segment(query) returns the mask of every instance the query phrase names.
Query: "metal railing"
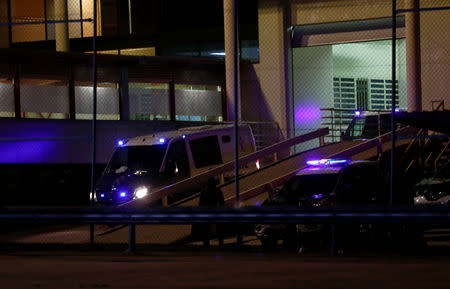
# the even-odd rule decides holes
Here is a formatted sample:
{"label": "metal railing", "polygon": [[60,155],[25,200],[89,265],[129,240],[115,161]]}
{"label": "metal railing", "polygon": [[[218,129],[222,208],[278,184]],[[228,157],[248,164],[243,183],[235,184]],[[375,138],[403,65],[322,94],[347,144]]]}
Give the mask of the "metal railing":
{"label": "metal railing", "polygon": [[443,223],[450,224],[450,207],[444,207],[318,207],[305,208],[297,207],[243,207],[239,208],[225,207],[157,207],[135,210],[115,208],[75,208],[8,208],[0,209],[0,224],[32,223],[37,224],[125,224],[129,225],[172,224],[221,223],[242,223],[247,224],[260,223],[264,224],[293,223],[331,224],[338,223],[371,223],[375,222],[388,223]]}
{"label": "metal railing", "polygon": [[[209,178],[218,176],[234,168],[234,160],[193,177],[184,180],[174,184],[165,187],[149,195],[145,200],[149,202],[162,199],[175,192],[182,191],[206,182]],[[308,141],[316,138],[323,139],[329,132],[328,128],[324,128],[286,140],[263,149],[239,158],[239,165],[243,166],[249,163],[257,160],[269,154],[276,154],[291,147],[296,144]],[[130,207],[128,206],[135,206],[140,207],[144,198],[138,202],[130,203],[126,203],[122,206]]]}
{"label": "metal railing", "polygon": [[158,224],[171,225],[182,224],[186,225],[193,224],[216,224],[220,223],[237,224],[330,224],[331,235],[330,246],[330,254],[335,255],[335,225],[348,223],[367,224],[377,223],[392,224],[450,224],[450,207],[422,207],[371,207],[361,208],[345,207],[323,208],[318,207],[312,208],[290,207],[245,207],[241,208],[223,207],[181,207],[175,208],[157,207],[138,210],[131,210],[112,208],[108,209],[86,208],[34,208],[30,209],[18,208],[0,209],[0,224],[91,224],[118,224],[129,225],[128,252],[135,253],[136,247],[136,225],[150,225]]}

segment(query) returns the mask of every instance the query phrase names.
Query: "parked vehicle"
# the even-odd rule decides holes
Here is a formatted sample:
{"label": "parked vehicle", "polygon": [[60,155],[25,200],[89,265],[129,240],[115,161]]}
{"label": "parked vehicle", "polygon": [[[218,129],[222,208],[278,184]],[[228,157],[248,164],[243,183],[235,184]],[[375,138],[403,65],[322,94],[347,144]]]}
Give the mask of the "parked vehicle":
{"label": "parked vehicle", "polygon": [[[141,136],[118,142],[118,146],[96,186],[94,198],[98,203],[109,204],[121,204],[136,199],[143,199],[148,195],[160,188],[200,174],[222,164],[234,160],[234,138],[232,125],[225,125],[213,126],[205,126],[185,128],[173,131],[162,132],[157,134]],[[239,125],[239,155],[245,155],[255,151],[255,141],[249,125]],[[204,184],[200,184],[194,188],[189,188],[185,191],[170,196],[167,200],[169,204],[199,191]],[[256,170],[256,164],[246,166],[248,170]]]}
{"label": "parked vehicle", "polygon": [[372,112],[374,111],[364,112],[356,111],[355,115],[346,130],[342,136],[342,140],[346,141],[351,140],[351,141],[360,140],[366,140],[374,138],[387,133],[391,131],[391,112]]}
{"label": "parked vehicle", "polygon": [[415,206],[450,206],[450,162],[443,166],[433,177],[422,179],[419,183],[415,185],[414,189],[415,193],[414,202]]}
{"label": "parked vehicle", "polygon": [[[301,170],[286,183],[280,191],[280,193],[271,200],[267,200],[267,205],[284,205],[306,207],[324,207],[341,205],[345,206],[352,205],[369,205],[382,204],[386,201],[383,195],[383,185],[384,181],[377,163],[373,161],[354,161],[343,159],[324,159],[308,161],[308,167]],[[284,232],[289,227],[286,225],[255,225],[255,234],[260,239],[263,244],[275,244],[279,239],[288,235],[292,238],[292,232]],[[297,224],[297,237],[301,238],[304,233],[317,232],[322,230],[323,226],[319,225],[309,225]]]}

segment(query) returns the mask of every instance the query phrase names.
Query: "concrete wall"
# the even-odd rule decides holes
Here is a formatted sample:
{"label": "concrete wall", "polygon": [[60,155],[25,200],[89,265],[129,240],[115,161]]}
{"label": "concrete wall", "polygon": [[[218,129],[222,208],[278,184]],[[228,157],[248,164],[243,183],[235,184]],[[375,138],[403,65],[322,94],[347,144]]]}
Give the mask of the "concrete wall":
{"label": "concrete wall", "polygon": [[[91,121],[77,120],[73,121],[67,120],[47,120],[25,119],[20,120],[8,119],[0,119],[0,163],[29,163],[52,164],[86,164],[91,162],[91,146],[89,138],[91,134]],[[143,121],[98,121],[97,128],[97,163],[106,164],[111,156],[119,140],[146,134],[177,129],[181,127],[192,126],[199,126],[205,124],[200,122]]]}
{"label": "concrete wall", "polygon": [[[391,75],[392,71],[391,66],[391,40],[383,40],[383,41],[355,43],[349,43],[333,46],[333,77],[341,77],[379,79],[391,79]],[[399,93],[400,107],[407,110],[406,87],[406,56],[405,39],[399,39],[397,42],[397,78],[399,82]]]}
{"label": "concrete wall", "polygon": [[[333,51],[331,46],[324,46],[320,47],[310,47],[293,49],[293,86],[294,108],[295,135],[300,135],[320,128],[322,112],[321,113],[320,108],[332,107],[333,103]],[[319,145],[318,140],[314,140],[297,147],[297,150],[304,150]]]}
{"label": "concrete wall", "polygon": [[[426,12],[421,14],[421,47],[422,87],[423,110],[431,110],[431,100],[444,100],[446,108],[450,110],[450,33],[449,29],[450,25],[450,10],[445,11],[440,11]],[[439,1],[445,2],[445,6],[450,6],[449,1]]]}
{"label": "concrete wall", "polygon": [[289,117],[285,111],[289,103],[286,98],[285,58],[286,52],[284,42],[285,32],[283,28],[283,6],[274,0],[261,0],[259,3],[258,19],[259,23],[259,51],[260,59],[258,64],[243,64],[241,67],[241,87],[242,109],[242,119],[250,121],[256,120],[265,121],[275,121],[279,123],[282,133],[286,136],[288,132],[288,121]]}

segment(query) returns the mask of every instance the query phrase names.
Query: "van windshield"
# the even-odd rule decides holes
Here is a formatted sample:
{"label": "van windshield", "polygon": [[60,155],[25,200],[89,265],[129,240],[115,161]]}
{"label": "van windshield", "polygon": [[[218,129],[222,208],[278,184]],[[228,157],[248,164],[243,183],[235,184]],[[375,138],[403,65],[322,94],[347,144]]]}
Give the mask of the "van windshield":
{"label": "van windshield", "polygon": [[161,166],[167,148],[167,144],[160,144],[162,145],[140,146],[136,146],[118,147],[114,153],[105,171],[105,174],[120,174],[124,173],[140,175],[147,174],[157,174]]}

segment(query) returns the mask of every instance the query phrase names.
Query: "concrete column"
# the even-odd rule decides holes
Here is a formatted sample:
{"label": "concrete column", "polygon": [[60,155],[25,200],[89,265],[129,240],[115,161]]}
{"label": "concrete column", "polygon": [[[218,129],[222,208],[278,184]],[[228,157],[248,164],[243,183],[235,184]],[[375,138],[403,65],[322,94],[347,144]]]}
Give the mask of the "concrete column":
{"label": "concrete column", "polygon": [[[225,55],[225,66],[227,110],[227,121],[233,121],[237,117],[238,120],[241,120],[241,110],[240,87],[239,59],[239,55],[235,55],[234,46],[240,44],[235,42],[234,35],[237,28],[234,22],[234,18],[235,4],[236,0],[223,0],[224,10],[224,33]],[[237,67],[237,83],[235,83],[235,63],[234,58],[238,56]],[[234,102],[235,94],[235,85],[239,86],[238,87],[238,103],[236,104]],[[238,115],[236,116],[234,114],[234,108],[237,104],[238,109]]]}
{"label": "concrete column", "polygon": [[[68,52],[70,48],[69,45],[69,28],[68,23],[56,23],[55,26],[56,51],[64,52]],[[54,8],[55,20],[68,20],[68,9],[67,0],[54,0]]]}
{"label": "concrete column", "polygon": [[[408,111],[422,111],[422,99],[421,76],[421,63],[420,40],[420,12],[408,12],[405,16],[406,51],[407,87]],[[419,0],[406,0],[406,9],[419,9]]]}

